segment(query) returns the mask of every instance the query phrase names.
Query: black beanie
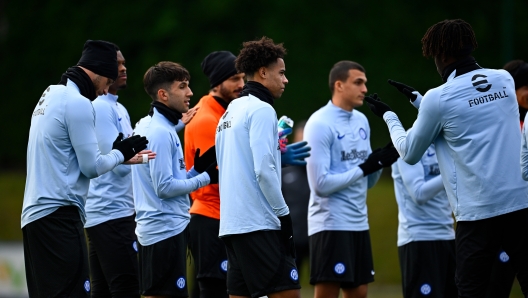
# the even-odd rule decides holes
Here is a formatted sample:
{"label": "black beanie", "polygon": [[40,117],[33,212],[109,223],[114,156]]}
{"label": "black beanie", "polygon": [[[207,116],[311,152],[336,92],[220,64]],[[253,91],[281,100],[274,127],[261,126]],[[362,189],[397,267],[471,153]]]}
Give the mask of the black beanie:
{"label": "black beanie", "polygon": [[235,62],[236,56],[228,51],[217,51],[211,53],[202,61],[201,66],[204,73],[208,78],[210,83],[210,88],[216,87],[223,82],[233,75],[237,74],[235,67]]}
{"label": "black beanie", "polygon": [[77,65],[85,68],[101,76],[106,77],[115,81],[118,75],[117,54],[117,49],[115,45],[106,41],[96,40],[87,40],[84,47],[81,57]]}

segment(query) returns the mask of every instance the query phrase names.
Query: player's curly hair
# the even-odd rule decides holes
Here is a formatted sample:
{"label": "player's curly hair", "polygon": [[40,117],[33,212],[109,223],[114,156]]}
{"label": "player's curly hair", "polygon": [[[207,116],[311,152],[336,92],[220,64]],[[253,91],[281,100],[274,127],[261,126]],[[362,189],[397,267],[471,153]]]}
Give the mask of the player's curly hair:
{"label": "player's curly hair", "polygon": [[276,45],[271,38],[264,36],[259,40],[244,42],[243,47],[235,61],[235,65],[236,69],[239,73],[244,72],[248,77],[252,77],[255,72],[261,67],[267,67],[276,62],[278,58],[284,58],[286,51],[282,43]]}
{"label": "player's curly hair", "polygon": [[435,24],[429,28],[421,40],[423,56],[428,57],[456,57],[454,58],[464,57],[470,55],[478,46],[474,32],[470,24],[461,19],[455,19],[453,20],[445,20]]}
{"label": "player's curly hair", "polygon": [[159,89],[164,89],[168,90],[171,84],[175,81],[181,81],[190,80],[190,75],[188,71],[184,67],[177,63],[168,61],[162,61],[153,66],[148,69],[144,75],[143,82],[146,93],[155,101],[157,100],[157,94]]}

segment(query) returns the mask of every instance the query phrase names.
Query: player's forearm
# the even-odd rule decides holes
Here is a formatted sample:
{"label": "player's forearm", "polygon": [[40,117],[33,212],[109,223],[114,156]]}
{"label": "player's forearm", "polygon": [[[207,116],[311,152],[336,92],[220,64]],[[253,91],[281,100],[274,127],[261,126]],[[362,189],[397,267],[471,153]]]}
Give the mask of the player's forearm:
{"label": "player's forearm", "polygon": [[312,185],[316,194],[322,197],[326,197],[334,193],[342,190],[348,187],[363,177],[363,172],[358,166],[346,172],[342,173],[335,174],[331,174],[323,169],[317,169],[317,165],[309,165],[308,172],[309,179],[313,182]]}
{"label": "player's forearm", "polygon": [[424,204],[435,196],[441,191],[445,189],[443,183],[442,178],[439,174],[438,176],[431,179],[425,182],[415,185],[414,188],[409,192],[414,202],[419,205],[423,205]]}
{"label": "player's forearm", "polygon": [[267,155],[262,158],[261,166],[255,170],[256,177],[260,188],[271,207],[273,211],[277,217],[283,216],[289,214],[289,210],[283,197],[280,187],[280,182],[275,167],[275,162],[272,156]]}
{"label": "player's forearm", "polygon": [[104,155],[100,154],[99,150],[98,150],[96,145],[88,144],[83,145],[78,145],[74,147],[77,158],[79,163],[79,167],[82,173],[87,177],[91,179],[99,176],[113,169],[124,161],[123,155],[117,150],[111,150],[108,154]]}
{"label": "player's forearm", "polygon": [[205,172],[189,179],[176,179],[168,175],[167,178],[162,180],[158,184],[153,178],[154,188],[155,192],[158,197],[162,199],[167,199],[188,194],[192,192],[201,187],[208,185],[210,181],[209,175]]}

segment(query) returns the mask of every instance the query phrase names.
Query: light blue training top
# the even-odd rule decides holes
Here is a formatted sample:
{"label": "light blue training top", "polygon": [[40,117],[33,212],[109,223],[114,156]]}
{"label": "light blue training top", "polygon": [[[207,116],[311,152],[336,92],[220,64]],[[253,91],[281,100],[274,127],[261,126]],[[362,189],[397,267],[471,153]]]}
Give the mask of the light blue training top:
{"label": "light blue training top", "polygon": [[181,142],[176,132],[176,126],[154,108],[154,115],[140,120],[134,130],[134,134],[146,136],[149,141],[147,149],[156,152],[156,158],[146,164],[134,165],[132,169],[132,176],[135,208],[136,214],[136,234],[141,245],[145,246],[153,244],[181,233],[189,223],[190,217],[189,211],[190,207],[189,193],[208,184],[211,180],[206,172],[199,174],[192,168],[187,174],[184,160]]}
{"label": "light blue training top", "polygon": [[456,77],[456,69],[448,78],[446,83],[427,92],[422,99],[417,118],[408,134],[394,112],[387,112],[382,116],[388,126],[392,140],[402,159],[411,164],[418,162],[432,142],[435,142],[437,156],[442,177],[453,212],[457,221],[472,221],[489,218],[508,213],[528,207],[528,184],[522,180],[520,164],[521,133],[518,119],[519,111],[512,77],[506,70],[478,69]]}
{"label": "light blue training top", "polygon": [[398,206],[398,221],[399,219],[397,245],[401,246],[414,241],[452,240],[456,238],[453,226],[454,222],[444,186],[440,174],[435,147],[432,143],[424,154],[419,162],[413,165],[408,164],[400,158],[397,162],[392,165],[392,177],[394,181],[394,186],[396,199]]}
{"label": "light blue training top", "polygon": [[364,114],[354,109],[350,112],[339,108],[330,101],[326,105],[311,115],[304,128],[304,138],[311,148],[311,156],[306,159],[308,179],[311,192],[309,201],[308,220],[308,234],[312,235],[321,231],[364,231],[369,229],[366,200],[367,189],[375,185],[381,174],[381,170],[364,177],[360,166],[372,152],[370,144],[370,129],[368,121]]}
{"label": "light blue training top", "polygon": [[77,86],[69,79],[66,85],[51,85],[43,93],[36,106],[32,115],[27,154],[27,172],[21,221],[21,227],[48,215],[63,206],[78,206],[82,221],[86,220],[84,207],[89,185],[89,180],[110,171],[124,161],[124,156],[117,150],[110,150],[106,155],[102,155],[99,149],[95,129],[95,113],[90,100],[81,95]]}
{"label": "light blue training top", "polygon": [[[85,229],[108,221],[133,215],[135,211],[134,210],[132,191],[131,165],[126,165],[122,164],[110,171],[90,181],[90,186],[85,208],[86,212],[86,218]],[[95,99],[92,104],[96,115],[95,120],[95,127],[100,151],[104,154],[111,151],[113,144],[119,133],[123,133],[123,137],[127,138],[131,136],[133,132],[129,115],[125,107],[118,102],[118,96],[109,93],[106,95],[102,95]]]}
{"label": "light blue training top", "polygon": [[262,230],[280,230],[280,222],[278,217],[289,214],[289,210],[282,195],[281,188],[281,160],[276,113],[272,106],[252,95],[248,95],[233,100],[220,120],[216,132],[216,149],[219,171],[220,209],[220,227],[219,236],[247,233]]}

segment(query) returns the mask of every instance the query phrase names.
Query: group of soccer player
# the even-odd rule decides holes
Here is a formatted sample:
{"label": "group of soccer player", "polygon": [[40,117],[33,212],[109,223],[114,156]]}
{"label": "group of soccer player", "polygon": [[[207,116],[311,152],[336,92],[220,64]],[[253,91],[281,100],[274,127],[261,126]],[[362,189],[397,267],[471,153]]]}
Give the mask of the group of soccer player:
{"label": "group of soccer player", "polygon": [[[478,47],[471,25],[460,19],[442,21],[430,27],[422,40],[424,57],[433,57],[444,84],[423,94],[404,84],[389,80],[418,110],[417,121],[406,131],[393,111],[376,94],[367,95],[365,68],[355,61],[338,61],[329,72],[330,101],[309,117],[304,130],[304,140],[288,145],[284,140],[291,130],[280,130],[273,103],[280,98],[287,84],[285,60],[286,49],[269,38],[246,42],[237,57],[228,51],[215,51],[206,56],[201,65],[211,90],[190,110],[190,74],[182,65],[164,60],[147,69],[143,79],[144,88],[152,101],[149,113],[133,127],[126,109],[118,101],[117,92],[126,86],[127,76],[124,55],[114,43],[87,40],[78,64],[68,69],[58,85],[51,85],[44,91],[33,112],[27,154],[27,177],[22,216],[26,276],[30,297],[187,297],[187,248],[192,254],[201,297],[300,297],[292,219],[281,190],[281,167],[306,166],[310,192],[307,220],[310,252],[310,283],[315,285],[315,297],[365,297],[374,276],[366,202],[367,189],[375,186],[384,167],[391,167],[399,213],[398,244],[404,297],[485,297],[503,286],[508,294],[515,275],[525,296],[528,292],[528,183],[528,144],[517,120],[528,107],[528,64],[517,60],[504,67],[509,71],[481,68],[470,54]],[[366,116],[357,110],[366,101],[373,113],[386,121],[392,138],[384,148],[370,149],[371,130]],[[176,133],[184,128],[184,145]],[[492,273],[505,278],[503,283],[492,277]],[[509,261],[505,270],[498,260]],[[458,223],[455,233],[452,214]]]}

